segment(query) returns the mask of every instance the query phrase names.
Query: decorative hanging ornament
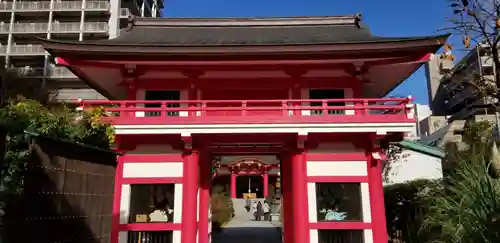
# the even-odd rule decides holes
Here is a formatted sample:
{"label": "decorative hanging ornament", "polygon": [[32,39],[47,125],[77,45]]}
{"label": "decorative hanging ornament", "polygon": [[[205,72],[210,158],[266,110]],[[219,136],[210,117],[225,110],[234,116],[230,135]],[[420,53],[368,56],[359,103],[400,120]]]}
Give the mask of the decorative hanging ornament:
{"label": "decorative hanging ornament", "polygon": [[464,35],[463,43],[465,48],[469,48],[471,43],[471,37],[466,35],[465,37]]}
{"label": "decorative hanging ornament", "polygon": [[447,53],[451,52],[452,48],[453,49],[451,45],[452,44],[446,43],[448,44],[445,44],[444,48],[444,52]]}

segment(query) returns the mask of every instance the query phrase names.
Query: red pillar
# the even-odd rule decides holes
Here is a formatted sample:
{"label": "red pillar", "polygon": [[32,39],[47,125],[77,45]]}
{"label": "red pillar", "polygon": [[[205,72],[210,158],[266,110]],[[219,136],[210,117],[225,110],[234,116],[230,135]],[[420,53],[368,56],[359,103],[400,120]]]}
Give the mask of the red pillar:
{"label": "red pillar", "polygon": [[292,194],[291,173],[291,158],[290,154],[286,152],[287,153],[282,153],[281,160],[281,170],[280,174],[281,178],[281,193],[282,199],[281,212],[282,216],[283,233],[284,243],[293,243],[293,221],[294,223],[293,204],[291,194]]}
{"label": "red pillar", "polygon": [[264,190],[263,188],[264,197],[267,198],[268,194],[269,180],[268,176],[268,172],[266,172],[268,171],[264,172],[263,178]]}
{"label": "red pillar", "polygon": [[384,243],[388,242],[388,238],[386,226],[386,220],[384,198],[384,194],[383,187],[381,161],[373,159],[371,151],[377,152],[377,150],[372,149],[368,149],[367,153],[368,171],[369,184],[370,204],[372,216],[372,221],[373,235],[374,243]]}
{"label": "red pillar", "polygon": [[304,150],[298,149],[292,156],[292,166],[291,170],[292,184],[293,212],[294,216],[293,231],[293,236],[295,243],[309,243],[309,229],[308,204],[307,181],[306,163]]}
{"label": "red pillar", "polygon": [[207,152],[200,154],[200,191],[199,200],[200,204],[199,215],[199,221],[198,228],[199,232],[198,239],[198,243],[209,243],[209,234],[208,230],[209,226],[208,224],[209,206],[209,202],[210,198],[209,191],[211,184],[211,171],[210,156]]}
{"label": "red pillar", "polygon": [[117,166],[115,175],[113,204],[112,215],[112,221],[111,236],[110,243],[118,243],[119,241],[120,222],[121,212],[121,200],[123,169],[123,156],[117,156]]}
{"label": "red pillar", "polygon": [[236,188],[236,181],[237,175],[233,172],[231,172],[231,183],[230,181],[231,196],[232,198],[236,198],[237,197]]}
{"label": "red pillar", "polygon": [[183,168],[183,184],[182,211],[181,234],[181,243],[191,243],[196,242],[197,234],[197,211],[198,171],[198,151],[192,151],[184,154]]}

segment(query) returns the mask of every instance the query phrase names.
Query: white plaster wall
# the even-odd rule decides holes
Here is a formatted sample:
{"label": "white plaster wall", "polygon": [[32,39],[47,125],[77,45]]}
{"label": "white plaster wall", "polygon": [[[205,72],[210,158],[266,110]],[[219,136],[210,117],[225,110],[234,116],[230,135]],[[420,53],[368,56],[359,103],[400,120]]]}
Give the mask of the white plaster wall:
{"label": "white plaster wall", "polygon": [[314,223],[318,222],[317,221],[317,205],[316,198],[317,200],[316,189],[316,183],[311,182],[307,184],[308,192],[308,208],[309,222]]}
{"label": "white plaster wall", "polygon": [[384,185],[387,185],[399,183],[403,183],[409,181],[421,179],[427,179],[431,180],[443,178],[442,165],[441,159],[435,157],[420,153],[410,150],[403,150],[400,156],[400,159],[392,162],[390,168],[386,167],[385,170],[389,169],[388,173],[384,173],[388,175],[385,179]]}
{"label": "white plaster wall", "polygon": [[[371,229],[365,229],[367,230],[363,230],[364,241],[359,243],[373,243],[373,233]],[[319,237],[318,230],[316,229],[310,229],[310,243],[319,243]],[[359,242],[355,242],[357,243]]]}
{"label": "white plaster wall", "polygon": [[367,165],[365,161],[307,161],[307,175],[310,176],[367,176]]}
{"label": "white plaster wall", "polygon": [[123,170],[123,178],[150,178],[171,177],[183,177],[183,162],[167,162],[165,163],[124,163]]}
{"label": "white plaster wall", "polygon": [[126,231],[120,231],[118,237],[118,243],[128,243],[128,232]]}
{"label": "white plaster wall", "polygon": [[176,150],[174,149],[169,145],[157,144],[159,145],[137,145],[135,149],[128,152],[126,153],[129,154],[180,154],[181,152],[180,150]]}
{"label": "white plaster wall", "polygon": [[127,184],[123,184],[121,190],[120,210],[120,224],[125,224],[129,223],[130,208],[131,194],[131,186]]}
{"label": "white plaster wall", "polygon": [[372,243],[374,242],[373,237],[373,231],[370,229],[365,229],[364,232],[364,243]]}
{"label": "white plaster wall", "polygon": [[175,184],[174,197],[174,216],[173,223],[181,223],[182,215],[182,198],[183,184]]}
{"label": "white plaster wall", "polygon": [[181,243],[181,231],[179,230],[174,230],[172,236],[172,243]]}
{"label": "white plaster wall", "polygon": [[369,191],[369,187],[368,183],[360,183],[360,187],[362,206],[362,212],[363,222],[369,223],[372,221],[371,214],[371,204]]}
{"label": "white plaster wall", "polygon": [[319,237],[318,230],[316,229],[310,229],[310,243],[318,243],[319,241]]}

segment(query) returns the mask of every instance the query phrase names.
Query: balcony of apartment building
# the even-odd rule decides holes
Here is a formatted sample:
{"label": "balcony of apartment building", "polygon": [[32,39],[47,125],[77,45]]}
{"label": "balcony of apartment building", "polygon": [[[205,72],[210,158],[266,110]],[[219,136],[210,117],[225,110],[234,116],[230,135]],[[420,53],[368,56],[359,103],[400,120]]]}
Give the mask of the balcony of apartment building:
{"label": "balcony of apartment building", "polygon": [[8,68],[9,72],[19,78],[24,79],[37,78],[41,78],[67,80],[77,80],[77,77],[66,68],[64,67],[47,66],[46,68],[42,67],[25,66],[23,67],[14,67]]}
{"label": "balcony of apartment building", "polygon": [[0,2],[0,12],[34,12],[57,11],[98,11],[105,12],[109,11],[110,3],[107,1],[54,1],[52,8],[50,1],[31,1],[27,2]]}
{"label": "balcony of apartment building", "polygon": [[108,34],[108,23],[104,21],[100,22],[63,22],[55,21],[50,24],[48,23],[29,23],[17,22],[13,24],[11,29],[9,24],[0,22],[0,33],[8,33],[10,32],[19,36],[24,35],[30,35],[45,34],[50,31],[52,33],[58,34],[67,33],[85,33],[104,34]]}

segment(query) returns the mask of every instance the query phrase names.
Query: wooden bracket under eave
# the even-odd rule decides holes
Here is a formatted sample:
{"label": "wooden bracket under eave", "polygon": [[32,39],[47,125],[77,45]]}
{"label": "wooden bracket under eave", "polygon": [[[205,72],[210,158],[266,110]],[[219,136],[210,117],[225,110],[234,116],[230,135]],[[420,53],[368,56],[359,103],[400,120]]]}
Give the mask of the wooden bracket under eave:
{"label": "wooden bracket under eave", "polygon": [[188,150],[192,150],[192,138],[191,133],[182,133],[181,136],[182,141],[183,139],[184,145],[184,149]]}
{"label": "wooden bracket under eave", "polygon": [[305,144],[307,140],[308,133],[306,132],[299,132],[297,135],[297,148],[302,149],[306,148],[305,147]]}

